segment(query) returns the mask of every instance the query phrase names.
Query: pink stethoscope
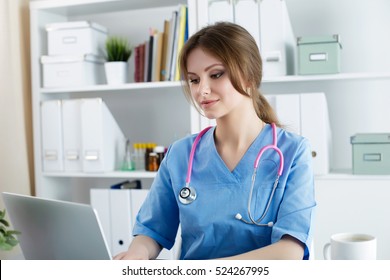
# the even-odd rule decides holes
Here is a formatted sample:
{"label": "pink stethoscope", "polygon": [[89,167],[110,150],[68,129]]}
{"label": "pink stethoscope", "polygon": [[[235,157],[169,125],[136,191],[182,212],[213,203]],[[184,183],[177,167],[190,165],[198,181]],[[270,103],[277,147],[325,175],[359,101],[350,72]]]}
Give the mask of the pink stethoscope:
{"label": "pink stethoscope", "polygon": [[[277,146],[277,140],[276,127],[274,123],[272,123],[273,143],[269,145],[264,146],[259,152],[256,158],[254,165],[254,169],[251,181],[251,185],[247,208],[247,210],[250,221],[245,220],[240,213],[235,214],[235,218],[247,224],[251,224],[259,226],[265,226],[272,227],[274,223],[272,222],[264,223],[260,223],[264,218],[268,212],[271,203],[281,175],[282,175],[284,164],[284,157],[282,152]],[[277,176],[273,185],[272,191],[271,193],[264,211],[260,218],[256,220],[253,217],[251,211],[251,204],[253,193],[254,186],[259,162],[264,152],[270,149],[276,151],[280,158],[278,171],[277,172]],[[182,188],[179,193],[179,201],[184,204],[190,204],[195,200],[197,196],[196,192],[194,188],[190,186],[192,167],[195,151],[198,144],[201,138],[211,127],[207,127],[198,134],[192,146],[189,157],[187,175],[185,187]]]}

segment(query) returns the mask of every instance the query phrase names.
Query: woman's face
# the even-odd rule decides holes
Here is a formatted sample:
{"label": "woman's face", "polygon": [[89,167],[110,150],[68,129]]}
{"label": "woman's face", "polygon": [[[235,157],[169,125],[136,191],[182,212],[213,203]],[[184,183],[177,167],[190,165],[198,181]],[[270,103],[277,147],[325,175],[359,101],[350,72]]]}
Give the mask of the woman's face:
{"label": "woman's face", "polygon": [[247,103],[250,98],[241,94],[235,89],[231,83],[229,75],[225,67],[221,61],[205,52],[201,48],[197,48],[192,50],[187,59],[188,80],[192,97],[197,104],[202,110],[207,118],[212,119],[216,119],[224,117],[232,113],[237,112],[239,116],[243,103]]}

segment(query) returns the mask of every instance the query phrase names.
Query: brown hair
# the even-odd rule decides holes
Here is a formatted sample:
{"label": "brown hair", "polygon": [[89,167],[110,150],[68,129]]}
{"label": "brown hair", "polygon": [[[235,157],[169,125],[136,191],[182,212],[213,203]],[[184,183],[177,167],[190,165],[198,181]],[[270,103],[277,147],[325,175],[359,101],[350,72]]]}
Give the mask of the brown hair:
{"label": "brown hair", "polygon": [[275,113],[264,96],[260,93],[259,89],[262,77],[262,62],[258,47],[254,39],[246,29],[236,24],[225,22],[220,22],[203,28],[190,37],[181,50],[179,58],[179,63],[180,71],[184,81],[183,85],[187,97],[195,106],[200,111],[193,99],[191,94],[187,77],[188,73],[187,64],[187,59],[193,49],[199,48],[220,60],[226,68],[229,74],[230,80],[233,86],[239,93],[252,98],[253,104],[258,117],[263,121],[267,123],[275,123],[278,127],[280,124]]}

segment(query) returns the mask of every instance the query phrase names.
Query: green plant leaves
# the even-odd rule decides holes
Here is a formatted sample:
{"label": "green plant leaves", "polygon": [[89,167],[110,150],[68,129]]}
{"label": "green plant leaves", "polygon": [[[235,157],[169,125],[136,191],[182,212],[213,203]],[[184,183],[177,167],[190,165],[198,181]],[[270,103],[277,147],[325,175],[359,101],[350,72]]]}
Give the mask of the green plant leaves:
{"label": "green plant leaves", "polygon": [[107,61],[122,61],[126,62],[129,58],[131,56],[132,50],[129,43],[126,39],[121,37],[111,36],[112,37],[108,37],[105,44],[107,57]]}
{"label": "green plant leaves", "polygon": [[0,250],[8,251],[10,250],[18,244],[18,241],[15,236],[16,235],[21,233],[18,231],[12,230],[8,230],[9,224],[9,223],[5,218],[6,211],[4,210],[0,212]]}

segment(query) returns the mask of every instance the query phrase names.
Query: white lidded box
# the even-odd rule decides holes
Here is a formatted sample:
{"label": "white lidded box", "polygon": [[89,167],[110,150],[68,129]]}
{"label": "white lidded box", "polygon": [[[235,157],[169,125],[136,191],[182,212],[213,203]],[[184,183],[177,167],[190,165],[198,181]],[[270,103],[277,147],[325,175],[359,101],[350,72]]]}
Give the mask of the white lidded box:
{"label": "white lidded box", "polygon": [[52,87],[84,86],[100,84],[104,84],[105,82],[104,64],[105,60],[101,57],[96,56],[89,54],[84,55],[62,56],[41,56],[41,62],[43,66],[43,87],[49,88]]}
{"label": "white lidded box", "polygon": [[64,55],[87,54],[87,53],[104,56],[104,47],[107,36],[107,30],[105,27],[93,22],[85,21],[76,21],[72,22],[65,22],[51,23],[46,25],[46,29],[48,38],[48,55]]}

